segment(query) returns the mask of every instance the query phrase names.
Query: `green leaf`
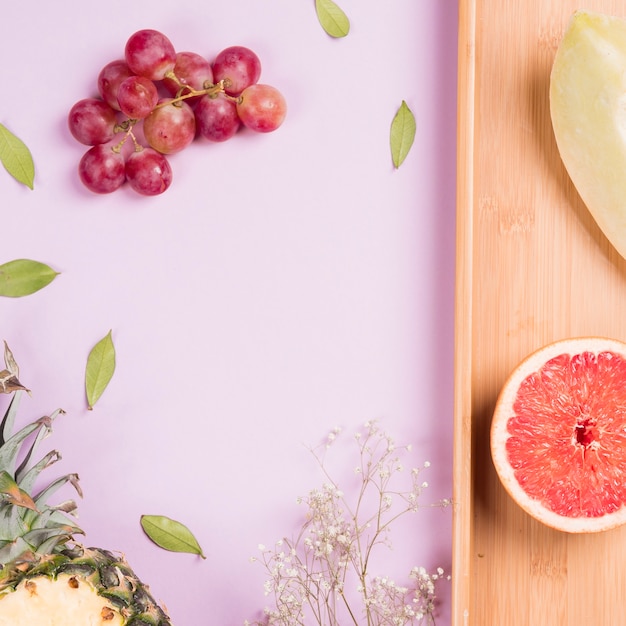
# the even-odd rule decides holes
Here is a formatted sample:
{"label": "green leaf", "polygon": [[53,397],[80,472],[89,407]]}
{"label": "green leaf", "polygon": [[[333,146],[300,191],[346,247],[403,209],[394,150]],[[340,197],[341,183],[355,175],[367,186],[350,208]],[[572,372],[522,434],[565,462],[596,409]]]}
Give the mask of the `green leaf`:
{"label": "green leaf", "polygon": [[115,348],[112,339],[112,331],[109,331],[107,335],[97,342],[89,354],[87,362],[85,381],[87,401],[89,410],[91,410],[108,385],[113,375],[115,368]]}
{"label": "green leaf", "polygon": [[17,259],[0,265],[0,296],[15,297],[19,297],[32,294],[46,286],[59,274],[47,265],[37,261],[26,259]]}
{"label": "green leaf", "polygon": [[392,157],[394,165],[397,169],[402,164],[412,147],[416,131],[416,122],[413,114],[404,100],[393,119],[391,126],[390,140]]}
{"label": "green leaf", "polygon": [[33,158],[29,149],[21,140],[4,126],[0,123],[0,160],[7,171],[11,176],[19,182],[33,189],[34,185],[34,175],[35,175]]}
{"label": "green leaf", "polygon": [[148,515],[142,515],[140,521],[142,528],[150,540],[160,547],[168,551],[190,553],[199,555],[204,559],[205,557],[199,544],[189,529],[181,523],[164,516]]}
{"label": "green leaf", "polygon": [[341,8],[337,4],[331,0],[316,0],[315,4],[318,19],[325,32],[332,37],[337,38],[345,37],[349,33],[350,27],[350,23],[348,18]]}

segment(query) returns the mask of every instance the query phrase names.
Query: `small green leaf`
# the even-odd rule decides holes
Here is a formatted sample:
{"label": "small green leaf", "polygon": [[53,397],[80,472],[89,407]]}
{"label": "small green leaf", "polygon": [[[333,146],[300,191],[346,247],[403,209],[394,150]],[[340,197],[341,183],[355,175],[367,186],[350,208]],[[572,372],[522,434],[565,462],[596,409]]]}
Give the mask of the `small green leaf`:
{"label": "small green leaf", "polygon": [[142,528],[150,540],[160,547],[168,551],[190,553],[199,555],[204,559],[205,557],[199,544],[189,529],[181,523],[164,516],[148,515],[142,515],[140,521]]}
{"label": "small green leaf", "polygon": [[349,33],[350,27],[350,23],[348,18],[341,8],[337,4],[331,0],[316,0],[315,4],[318,19],[322,27],[329,36],[336,38],[344,37]]}
{"label": "small green leaf", "polygon": [[19,297],[32,294],[46,286],[59,274],[47,265],[43,263],[27,259],[17,259],[0,265],[0,296],[15,297]]}
{"label": "small green leaf", "polygon": [[108,385],[113,375],[115,368],[115,348],[112,339],[112,330],[99,341],[95,345],[88,356],[85,381],[88,406],[89,410],[91,410]]}
{"label": "small green leaf", "polygon": [[0,123],[0,160],[7,171],[14,179],[32,189],[34,186],[34,175],[35,175],[33,158],[29,149],[21,140],[4,126]]}
{"label": "small green leaf", "polygon": [[394,165],[397,169],[402,164],[412,147],[416,131],[416,122],[413,114],[404,100],[393,119],[391,126],[390,140],[392,157]]}

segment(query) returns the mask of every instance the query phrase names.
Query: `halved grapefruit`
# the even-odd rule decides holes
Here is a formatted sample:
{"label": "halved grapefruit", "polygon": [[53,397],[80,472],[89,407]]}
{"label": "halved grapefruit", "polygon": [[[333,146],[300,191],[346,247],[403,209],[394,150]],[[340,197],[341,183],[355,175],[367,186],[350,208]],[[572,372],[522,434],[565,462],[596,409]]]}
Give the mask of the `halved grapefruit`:
{"label": "halved grapefruit", "polygon": [[622,256],[626,258],[626,130],[626,19],[594,12],[578,10],[572,16],[556,52],[551,72],[549,89],[551,120],[558,149],[566,169],[580,196],[604,234]]}
{"label": "halved grapefruit", "polygon": [[545,346],[524,359],[509,376],[498,397],[491,427],[491,449],[494,465],[502,483],[514,500],[530,515],[547,525],[566,532],[582,533],[603,531],[626,523],[626,343],[609,338],[584,337],[562,340]]}

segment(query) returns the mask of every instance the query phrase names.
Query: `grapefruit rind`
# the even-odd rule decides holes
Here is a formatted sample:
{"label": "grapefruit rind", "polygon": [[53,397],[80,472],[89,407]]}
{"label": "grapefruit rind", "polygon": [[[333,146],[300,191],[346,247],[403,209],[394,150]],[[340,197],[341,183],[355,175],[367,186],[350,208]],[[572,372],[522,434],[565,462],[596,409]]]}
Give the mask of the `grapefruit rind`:
{"label": "grapefruit rind", "polygon": [[555,138],[562,161],[578,193],[602,232],[619,253],[626,258],[626,178],[623,174],[626,169],[626,19],[588,11],[578,10],[573,14],[557,49],[551,70],[549,93],[551,118]]}
{"label": "grapefruit rind", "polygon": [[[513,407],[520,385],[531,374],[538,371],[548,361],[563,354],[576,355],[588,352],[595,354],[608,351],[617,354],[626,360],[626,343],[614,339],[598,337],[581,337],[554,342],[532,353],[521,362],[508,377],[498,397],[494,411],[491,428],[490,439],[492,459],[497,473],[504,488],[516,503],[533,518],[552,528],[569,533],[589,533],[605,531],[626,523],[626,502],[615,512],[605,514],[599,517],[568,517],[555,512],[546,507],[541,501],[530,496],[519,483],[507,454],[506,443],[510,435],[508,429],[509,420],[514,414]],[[549,470],[546,470],[545,481],[549,481]],[[626,474],[626,459],[623,470]]]}

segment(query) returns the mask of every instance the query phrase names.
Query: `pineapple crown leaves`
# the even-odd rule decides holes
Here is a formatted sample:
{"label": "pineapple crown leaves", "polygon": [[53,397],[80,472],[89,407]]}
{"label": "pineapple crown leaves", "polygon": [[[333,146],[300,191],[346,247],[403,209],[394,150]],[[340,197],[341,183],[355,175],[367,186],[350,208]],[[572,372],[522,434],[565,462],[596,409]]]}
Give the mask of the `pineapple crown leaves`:
{"label": "pineapple crown leaves", "polygon": [[18,485],[7,471],[3,470],[0,473],[0,497],[5,502],[14,505],[37,511],[36,505],[28,493],[22,489]]}
{"label": "pineapple crown leaves", "polygon": [[[5,564],[25,552],[31,551],[39,554],[52,553],[66,544],[76,534],[81,534],[82,530],[68,520],[67,514],[76,511],[76,504],[72,499],[53,506],[46,504],[52,494],[69,482],[82,497],[77,474],[68,474],[57,479],[33,495],[35,483],[41,472],[60,460],[61,456],[57,451],[49,452],[34,464],[30,463],[36,446],[51,432],[52,421],[63,411],[59,410],[49,416],[45,416],[25,426],[15,434],[11,435],[22,391],[16,391],[0,425],[0,565]],[[23,452],[23,459],[18,466],[18,456]]]}
{"label": "pineapple crown leaves", "polygon": [[5,369],[0,371],[0,393],[10,393],[19,390],[30,391],[20,383],[18,378],[19,374],[19,368],[6,341],[4,343],[5,348],[4,353],[5,365]]}
{"label": "pineapple crown leaves", "polygon": [[[61,549],[77,534],[82,534],[82,530],[72,523],[67,516],[76,510],[76,504],[72,499],[53,506],[46,504],[51,495],[68,483],[82,496],[77,474],[62,476],[34,494],[35,484],[41,472],[60,460],[61,456],[57,451],[50,451],[37,462],[31,463],[35,448],[51,433],[53,420],[64,411],[59,409],[49,416],[44,416],[25,426],[17,432],[13,433],[19,404],[22,394],[29,391],[17,380],[18,369],[12,354],[5,341],[5,358],[6,370],[0,373],[0,392],[14,393],[0,425],[0,567],[25,553],[50,554]],[[9,377],[3,380],[4,372],[9,372]]]}

